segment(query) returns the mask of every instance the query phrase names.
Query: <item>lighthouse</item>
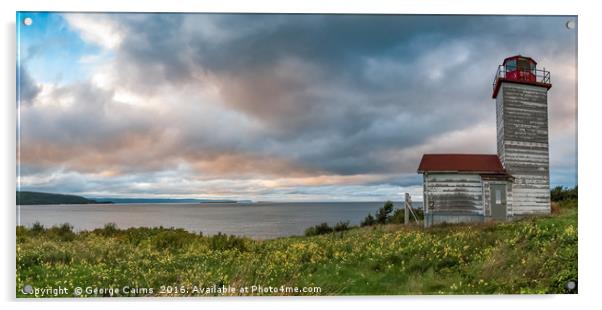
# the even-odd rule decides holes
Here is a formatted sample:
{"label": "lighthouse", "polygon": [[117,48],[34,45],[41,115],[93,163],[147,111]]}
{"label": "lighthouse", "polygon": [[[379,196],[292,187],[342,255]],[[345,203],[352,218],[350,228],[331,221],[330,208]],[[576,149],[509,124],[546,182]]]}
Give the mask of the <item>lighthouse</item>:
{"label": "lighthouse", "polygon": [[425,227],[442,223],[462,223],[510,220],[530,215],[550,213],[548,118],[547,93],[551,87],[549,71],[537,69],[537,63],[530,57],[516,55],[505,59],[496,72],[493,83],[493,96],[496,106],[497,154],[468,154],[464,153],[424,154],[418,167],[417,172],[423,175],[423,185],[424,223]]}
{"label": "lighthouse", "polygon": [[520,55],[505,58],[494,76],[492,97],[495,101],[496,106],[497,136],[497,153],[504,170],[514,178],[511,185],[512,205],[510,217],[518,217],[535,214],[546,214],[550,213],[549,135],[548,110],[548,91],[552,85],[550,81],[550,72],[538,69],[536,61],[531,58]]}

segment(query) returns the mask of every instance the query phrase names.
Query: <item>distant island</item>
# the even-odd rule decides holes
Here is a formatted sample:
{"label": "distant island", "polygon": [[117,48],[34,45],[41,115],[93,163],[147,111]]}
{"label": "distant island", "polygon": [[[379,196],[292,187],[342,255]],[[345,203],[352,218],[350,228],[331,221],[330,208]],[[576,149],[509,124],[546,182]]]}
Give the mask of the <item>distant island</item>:
{"label": "distant island", "polygon": [[106,203],[110,202],[100,202],[80,196],[74,195],[59,194],[27,191],[16,191],[16,201],[17,205],[32,205],[55,204],[85,204]]}
{"label": "distant island", "polygon": [[64,204],[113,204],[160,203],[248,203],[247,201],[225,200],[197,199],[189,199],[153,198],[90,198],[74,195],[50,193],[27,191],[16,191],[16,199],[17,205],[41,205]]}

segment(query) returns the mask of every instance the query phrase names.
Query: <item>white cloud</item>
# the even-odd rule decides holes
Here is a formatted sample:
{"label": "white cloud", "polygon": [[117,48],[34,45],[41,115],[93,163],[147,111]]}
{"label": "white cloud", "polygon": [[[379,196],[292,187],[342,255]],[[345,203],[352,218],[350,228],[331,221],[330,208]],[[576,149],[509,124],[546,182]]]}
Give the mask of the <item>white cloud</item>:
{"label": "white cloud", "polygon": [[107,49],[114,49],[120,45],[125,35],[123,29],[119,27],[119,25],[108,16],[100,14],[71,14],[63,14],[64,18],[68,21],[69,25],[79,32],[82,39]]}

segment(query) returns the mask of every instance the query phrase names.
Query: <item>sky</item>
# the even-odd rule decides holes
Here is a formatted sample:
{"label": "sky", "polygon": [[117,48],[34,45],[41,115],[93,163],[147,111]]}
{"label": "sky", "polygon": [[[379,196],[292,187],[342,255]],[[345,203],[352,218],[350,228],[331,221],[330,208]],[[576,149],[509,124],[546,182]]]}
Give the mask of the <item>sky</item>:
{"label": "sky", "polygon": [[[89,197],[157,197],[289,201],[368,201],[401,200],[405,191],[421,201],[422,177],[416,172],[422,153],[496,153],[495,104],[491,97],[493,76],[504,58],[518,54],[530,56],[551,73],[553,87],[549,92],[551,186],[573,186],[577,184],[577,78],[576,29],[566,28],[566,22],[577,17],[557,16],[329,15],[245,14],[17,13],[18,67],[18,189],[73,194]],[[20,22],[28,16],[33,21],[29,27]]]}

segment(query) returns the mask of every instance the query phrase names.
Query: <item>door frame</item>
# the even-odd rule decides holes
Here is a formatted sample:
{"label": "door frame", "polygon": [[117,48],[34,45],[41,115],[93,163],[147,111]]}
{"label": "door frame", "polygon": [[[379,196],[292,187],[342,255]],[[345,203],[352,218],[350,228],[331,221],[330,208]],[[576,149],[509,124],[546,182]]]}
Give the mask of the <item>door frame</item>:
{"label": "door frame", "polygon": [[[489,200],[490,208],[490,212],[491,219],[496,220],[508,220],[508,202],[507,198],[508,190],[508,183],[490,183],[489,187],[490,201]],[[502,218],[500,213],[498,216],[497,212],[494,212],[494,209],[498,208],[498,206],[503,206],[504,210],[504,215]],[[497,198],[496,195],[496,190],[500,190],[500,203],[496,203]]]}

